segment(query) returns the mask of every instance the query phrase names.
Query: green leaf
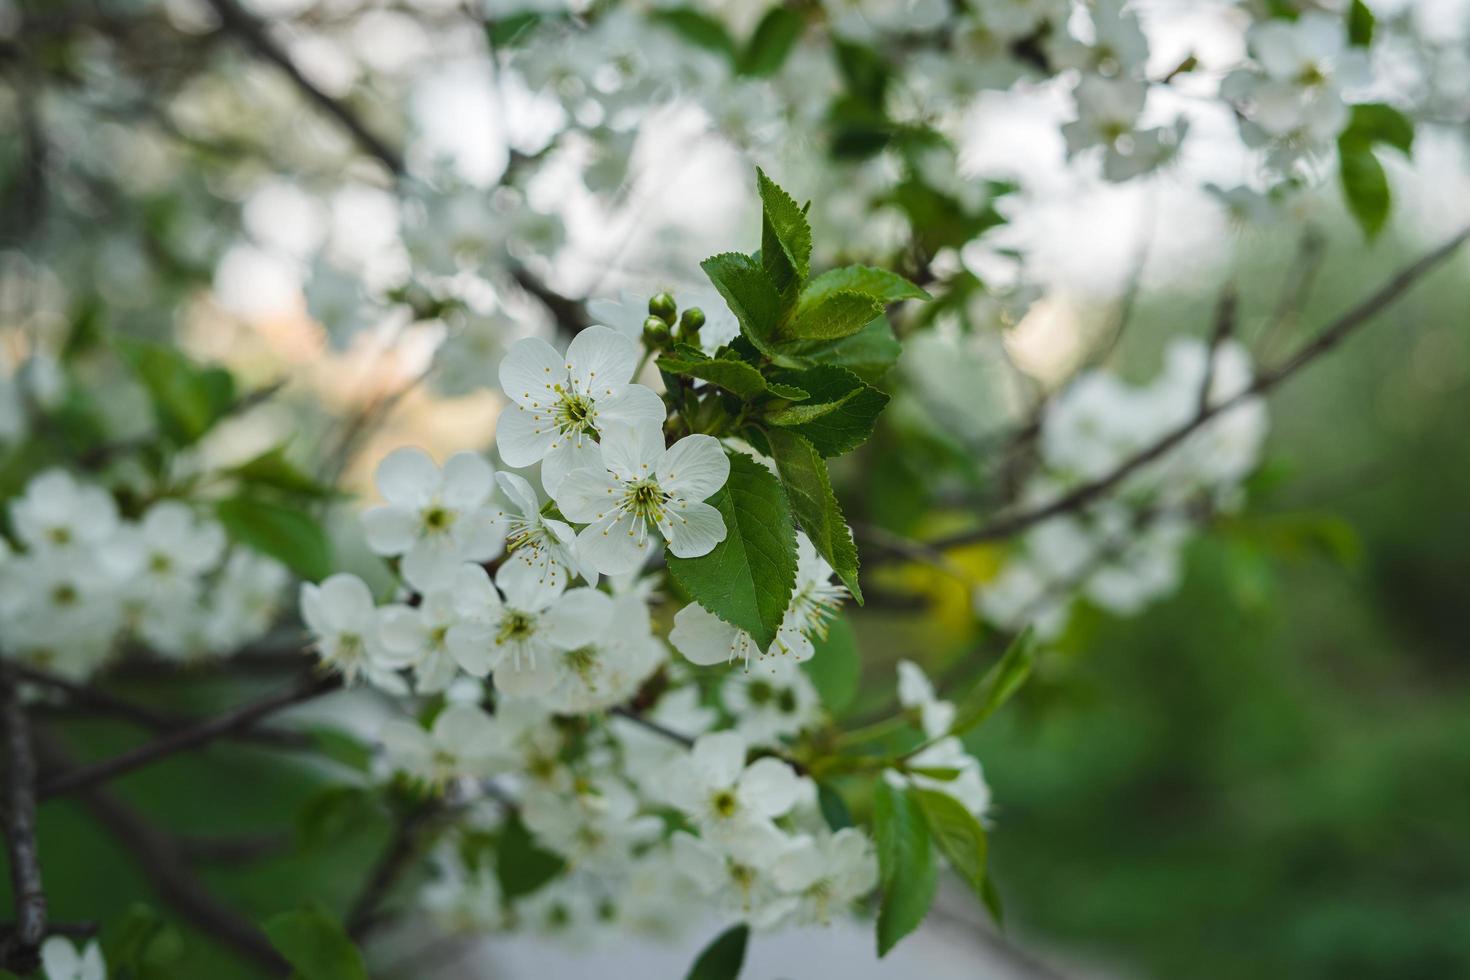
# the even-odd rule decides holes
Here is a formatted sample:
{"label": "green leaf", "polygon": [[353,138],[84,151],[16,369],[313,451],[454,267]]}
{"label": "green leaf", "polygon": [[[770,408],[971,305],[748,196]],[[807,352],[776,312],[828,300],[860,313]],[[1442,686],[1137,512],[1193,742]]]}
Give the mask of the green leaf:
{"label": "green leaf", "polygon": [[263,925],[271,943],[291,965],[301,980],[368,980],[368,974],[360,952],[348,936],[339,921],[318,904],[274,916]]}
{"label": "green leaf", "polygon": [[278,490],[303,497],[322,498],[334,496],[335,490],[320,483],[289,460],[282,445],[270,449],[248,461],[225,471],[248,483]]}
{"label": "green leaf", "polygon": [[217,501],[216,515],[232,539],[261,553],[277,559],[308,581],[318,581],[332,573],[331,546],[325,531],[318,521],[299,509],[247,496],[237,496]]}
{"label": "green leaf", "polygon": [[[147,905],[141,902],[131,905],[119,921],[110,925],[103,937],[106,962],[115,975],[162,980],[185,975],[179,963],[185,952],[184,940],[178,930]],[[0,980],[8,975],[0,972]]]}
{"label": "green leaf", "polygon": [[1367,142],[1339,138],[1339,173],[1344,194],[1350,211],[1369,239],[1376,237],[1386,223],[1391,197],[1386,175],[1381,164]]}
{"label": "green leaf", "polygon": [[877,923],[877,947],[880,958],[920,924],[931,906],[937,887],[937,870],[928,824],[918,803],[908,791],[891,786],[885,779],[876,781],[873,810],[874,833],[880,872],[882,898]]}
{"label": "green leaf", "polygon": [[783,300],[783,309],[787,300],[795,297],[809,273],[809,264],[812,247],[811,230],[803,210],[790,195],[758,168],[758,187],[762,205],[762,237],[761,260],[768,277]]}
{"label": "green leaf", "polygon": [[496,873],[506,900],[517,898],[534,892],[565,870],[565,862],[561,857],[538,846],[518,816],[511,813],[502,826],[497,849]]}
{"label": "green leaf", "polygon": [[853,265],[829,270],[809,280],[802,291],[803,301],[839,291],[860,293],[886,304],[909,299],[928,300],[932,298],[926,291],[903,277],[884,269],[860,265]]}
{"label": "green leaf", "polygon": [[383,810],[375,793],[367,787],[349,784],[332,784],[312,794],[296,814],[295,827],[300,845],[304,848],[312,848],[342,839],[383,820]]}
{"label": "green leaf", "polygon": [[725,486],[707,501],[719,510],[725,522],[726,538],[709,553],[697,558],[667,557],[668,570],[692,598],[712,614],[750,634],[760,650],[766,650],[775,639],[796,583],[796,546],[790,506],[778,480],[766,468],[750,456],[732,452],[730,475]]}
{"label": "green leaf", "polygon": [[709,358],[702,355],[698,358],[663,355],[656,362],[659,369],[672,374],[704,380],[745,400],[750,401],[773,396],[788,401],[800,401],[807,398],[807,393],[797,387],[771,382],[755,366],[736,358]]}
{"label": "green leaf", "polygon": [[918,802],[928,824],[933,838],[949,863],[983,902],[988,848],[987,834],[976,817],[951,795],[935,790],[915,788],[908,790]]}
{"label": "green leaf", "polygon": [[692,44],[724,56],[734,64],[737,58],[736,45],[721,21],[691,7],[675,7],[652,11],[648,16],[651,21],[668,26]]}
{"label": "green leaf", "polygon": [[835,340],[856,334],[884,314],[884,304],[880,301],[858,292],[839,290],[824,293],[811,300],[803,293],[795,310],[781,332],[782,340]]}
{"label": "green leaf", "polygon": [[1362,0],[1353,0],[1348,12],[1347,32],[1350,46],[1366,47],[1371,44],[1375,30],[1376,18],[1374,14]]}
{"label": "green leaf", "polygon": [[813,656],[800,665],[817,690],[823,704],[833,717],[839,716],[853,701],[857,694],[860,675],[860,662],[853,628],[845,617],[839,615],[829,623],[826,636],[817,638],[814,643],[815,651]]}
{"label": "green leaf", "polygon": [[994,877],[987,875],[983,881],[981,899],[996,926],[1004,928],[1004,912],[1001,898],[994,884]]}
{"label": "green leaf", "polygon": [[835,832],[853,826],[853,822],[850,810],[841,794],[828,783],[818,783],[818,802],[820,811],[829,828]]}
{"label": "green leaf", "polygon": [[887,318],[880,318],[873,321],[856,334],[833,341],[812,342],[798,345],[783,345],[782,352],[816,364],[823,364],[847,368],[869,383],[879,381],[897,362],[902,349]]}
{"label": "green leaf", "polygon": [[963,734],[982,723],[1011,697],[1023,685],[1034,665],[1034,635],[1032,629],[1028,627],[1014,639],[999,661],[988,670],[979,683],[959,705],[949,733],[955,735]]}
{"label": "green leaf", "polygon": [[374,756],[372,749],[358,738],[341,729],[329,727],[318,727],[308,732],[314,751],[326,758],[362,773],[369,772]]}
{"label": "green leaf", "polygon": [[835,39],[834,46],[839,69],[847,83],[848,88],[858,101],[875,109],[882,109],[885,99],[887,86],[892,76],[892,70],[875,49],[864,45]]}
{"label": "green leaf", "polygon": [[540,22],[542,15],[534,11],[523,11],[485,23],[486,37],[492,45],[498,47],[515,46],[525,39]]}
{"label": "green leaf", "polygon": [[741,325],[743,335],[761,352],[768,353],[777,333],[781,312],[781,300],[778,292],[759,259],[739,253],[725,253],[705,259],[700,265]]}
{"label": "green leaf", "polygon": [[198,366],[176,349],[163,345],[134,339],[120,339],[117,346],[149,394],[161,434],[174,443],[185,446],[196,441],[230,410],[235,396],[235,384],[232,376],[222,368]]}
{"label": "green leaf", "polygon": [[783,412],[766,418],[769,423],[792,429],[810,442],[823,457],[840,456],[860,446],[872,435],[878,417],[889,402],[888,394],[866,384],[853,373],[837,366],[822,365],[802,371],[789,371],[776,375],[783,382],[808,392],[808,400]]}
{"label": "green leaf", "polygon": [[743,964],[749,936],[749,927],[742,923],[723,932],[704,948],[686,976],[686,980],[735,980],[739,975]]}
{"label": "green leaf", "polygon": [[772,75],[780,69],[799,38],[804,26],[804,20],[798,12],[783,4],[777,4],[766,13],[758,24],[744,50],[740,53],[737,65],[737,73],[749,76],[762,77]]}
{"label": "green leaf", "polygon": [[851,534],[832,489],[825,462],[808,440],[791,430],[774,427],[765,432],[783,485],[790,502],[791,511],[819,553],[830,565],[858,602],[863,602],[858,579],[858,555]]}
{"label": "green leaf", "polygon": [[1385,144],[1399,150],[1407,156],[1411,155],[1415,132],[1413,122],[1399,110],[1381,102],[1352,105],[1350,121],[1340,139],[1350,141],[1362,142],[1372,145]]}

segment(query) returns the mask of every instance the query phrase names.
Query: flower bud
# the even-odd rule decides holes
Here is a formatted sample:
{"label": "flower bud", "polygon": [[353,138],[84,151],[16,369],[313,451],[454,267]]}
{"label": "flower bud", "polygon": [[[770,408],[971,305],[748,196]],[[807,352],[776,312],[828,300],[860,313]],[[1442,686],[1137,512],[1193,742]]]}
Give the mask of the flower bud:
{"label": "flower bud", "polygon": [[657,349],[662,347],[670,340],[671,333],[669,323],[657,316],[649,316],[644,322],[642,331],[644,341],[650,348]]}
{"label": "flower bud", "polygon": [[700,308],[696,307],[685,308],[680,321],[681,327],[681,337],[696,334],[706,321],[706,317]]}
{"label": "flower bud", "polygon": [[676,303],[672,295],[667,292],[661,292],[651,297],[648,304],[649,314],[664,321],[667,326],[672,327],[674,323],[677,310]]}

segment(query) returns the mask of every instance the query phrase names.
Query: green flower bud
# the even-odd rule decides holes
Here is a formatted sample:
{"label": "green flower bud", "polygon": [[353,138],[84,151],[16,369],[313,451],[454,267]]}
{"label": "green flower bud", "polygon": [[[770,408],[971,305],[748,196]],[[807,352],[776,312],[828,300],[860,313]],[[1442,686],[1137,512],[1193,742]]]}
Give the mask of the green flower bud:
{"label": "green flower bud", "polygon": [[690,334],[697,333],[707,320],[700,307],[691,307],[684,310],[680,321],[683,334]]}
{"label": "green flower bud", "polygon": [[673,327],[677,310],[677,305],[672,295],[666,292],[660,292],[649,299],[648,310],[651,316],[656,317],[664,321],[666,325]]}
{"label": "green flower bud", "polygon": [[643,323],[643,340],[651,348],[661,348],[667,343],[671,335],[670,326],[666,321],[657,316],[650,316]]}

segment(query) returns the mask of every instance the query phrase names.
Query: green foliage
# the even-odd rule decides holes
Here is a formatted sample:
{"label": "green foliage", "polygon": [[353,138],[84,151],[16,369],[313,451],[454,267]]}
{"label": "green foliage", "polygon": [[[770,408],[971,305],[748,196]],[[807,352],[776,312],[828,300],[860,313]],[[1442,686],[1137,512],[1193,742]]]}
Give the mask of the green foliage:
{"label": "green foliage", "polygon": [[173,347],[132,339],[120,339],[117,347],[149,394],[160,432],[168,440],[178,445],[187,445],[196,441],[232,408],[235,396],[235,384],[232,376],[222,368],[199,366]]}
{"label": "green foliage", "polygon": [[1413,123],[1399,111],[1384,103],[1354,105],[1349,123],[1338,138],[1340,180],[1349,209],[1369,239],[1376,237],[1386,222],[1391,206],[1391,193],[1385,172],[1374,151],[1376,145],[1385,145],[1411,155],[1414,135]]}
{"label": "green foliage", "polygon": [[854,630],[846,617],[838,616],[829,623],[826,636],[814,640],[814,656],[800,665],[817,690],[824,706],[833,717],[838,717],[851,705],[857,694],[861,668]]}
{"label": "green foliage", "polygon": [[703,260],[701,266],[741,325],[743,335],[762,353],[769,353],[775,341],[781,316],[781,301],[779,293],[757,258],[739,253],[725,253]]}
{"label": "green foliage", "polygon": [[340,922],[320,905],[312,904],[297,910],[282,913],[271,918],[263,926],[272,944],[292,966],[300,980],[367,980],[368,975],[361,953],[347,935]]}
{"label": "green foliage", "polygon": [[697,46],[724,56],[732,62],[736,59],[736,45],[721,21],[699,10],[685,6],[651,11],[648,16],[652,22],[668,26],[686,40]]}
{"label": "green foliage", "polygon": [[505,899],[509,900],[535,892],[564,870],[566,865],[561,857],[538,846],[518,816],[510,814],[502,826],[496,852],[496,873]]}
{"label": "green foliage", "polygon": [[783,340],[837,340],[857,333],[883,314],[884,306],[879,299],[851,290],[825,291],[810,299],[804,292],[784,331]]}
{"label": "green foliage", "polygon": [[790,503],[791,512],[818,552],[830,565],[858,602],[863,602],[858,579],[858,556],[851,534],[831,486],[825,462],[812,444],[797,433],[777,427],[769,430],[766,435],[783,486]]}
{"label": "green foliage", "polygon": [[118,980],[185,980],[186,974],[183,967],[184,941],[178,930],[147,905],[138,903],[130,907],[120,920],[109,926],[103,938],[103,949],[110,976]]}
{"label": "green foliage", "polygon": [[835,832],[854,825],[850,809],[840,792],[828,783],[818,783],[818,807],[829,828]]}
{"label": "green foliage", "polygon": [[1371,44],[1375,30],[1376,22],[1376,17],[1370,8],[1361,0],[1352,0],[1348,13],[1347,31],[1349,42],[1352,46],[1366,47]]}
{"label": "green foliage", "polygon": [[813,300],[834,292],[854,292],[874,299],[886,304],[909,299],[931,300],[929,293],[896,273],[883,269],[860,265],[852,265],[829,270],[810,279],[803,288],[803,300]]}
{"label": "green foliage", "polygon": [[734,355],[711,358],[698,351],[679,350],[675,354],[661,356],[656,363],[660,370],[671,374],[704,380],[746,401],[755,402],[770,398],[777,398],[789,401],[799,401],[807,398],[807,392],[799,388],[774,382],[761,373],[759,369]]}
{"label": "green foliage", "polygon": [[327,498],[335,495],[336,491],[324,485],[303,471],[286,456],[285,446],[276,446],[249,460],[225,471],[251,486],[267,488],[295,496],[311,498]]}
{"label": "green foliage", "polygon": [[914,787],[908,790],[918,804],[927,822],[934,841],[951,866],[983,902],[985,898],[986,867],[988,852],[988,842],[986,832],[976,817],[951,795],[938,791]]}
{"label": "green foliage", "polygon": [[804,25],[800,12],[784,4],[776,4],[764,15],[737,60],[737,69],[741,74],[757,77],[765,77],[775,74],[781,67],[799,39]]}
{"label": "green foliage", "polygon": [[963,734],[978,726],[997,710],[1024,684],[1034,664],[1034,634],[1029,627],[1014,639],[1000,659],[982,678],[974,690],[958,705],[955,720],[950,729],[951,734]]}
{"label": "green foliage", "polygon": [[686,976],[686,980],[735,980],[742,968],[749,937],[749,926],[741,923],[720,934],[702,951]]}
{"label": "green foliage", "polygon": [[802,207],[758,168],[757,172],[758,188],[762,206],[762,238],[761,261],[765,272],[786,306],[809,275],[812,244],[811,230]]}
{"label": "green foliage", "polygon": [[383,809],[377,795],[368,787],[350,784],[336,784],[323,787],[307,799],[296,815],[296,833],[299,845],[304,848],[313,848],[348,837],[371,825],[381,817]]}
{"label": "green foliage", "polygon": [[303,511],[291,506],[242,495],[218,501],[215,506],[216,515],[231,538],[237,542],[280,561],[307,580],[320,581],[333,571],[331,546],[325,531],[318,521]]}
{"label": "green foliage", "polygon": [[806,391],[809,399],[779,414],[767,416],[767,422],[790,430],[807,439],[823,457],[840,456],[860,446],[871,436],[879,416],[888,403],[889,395],[865,383],[849,370],[833,365],[820,365],[803,371],[781,373],[776,376],[783,382]]}
{"label": "green foliage", "polygon": [[668,557],[668,570],[695,601],[719,618],[749,633],[762,651],[774,641],[795,585],[796,553],[791,508],[779,482],[764,466],[745,454],[730,455],[731,468],[728,482],[708,502],[719,510],[725,522],[726,538],[709,553],[697,558]]}
{"label": "green foliage", "polygon": [[937,869],[928,822],[920,805],[910,790],[896,788],[880,778],[875,785],[873,812],[873,829],[879,865],[882,897],[877,923],[877,949],[880,957],[886,954],[897,942],[916,928],[928,913],[937,889]]}
{"label": "green foliage", "polygon": [[871,322],[860,331],[847,337],[832,341],[788,344],[783,349],[787,357],[807,362],[847,368],[868,383],[877,383],[897,362],[902,349],[887,318],[880,318]]}

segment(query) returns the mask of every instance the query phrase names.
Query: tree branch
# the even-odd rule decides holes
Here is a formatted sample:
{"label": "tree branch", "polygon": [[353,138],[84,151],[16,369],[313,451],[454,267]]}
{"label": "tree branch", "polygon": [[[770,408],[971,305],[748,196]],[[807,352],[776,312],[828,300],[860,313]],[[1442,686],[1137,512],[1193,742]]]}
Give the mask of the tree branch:
{"label": "tree branch", "polygon": [[616,716],[624,718],[640,726],[665,738],[678,743],[687,748],[693,746],[695,740],[687,735],[673,730],[626,707],[621,707],[610,708],[610,713]]}
{"label": "tree branch", "polygon": [[1407,266],[1356,307],[1343,314],[1279,366],[1259,373],[1249,387],[1230,398],[1210,405],[1148,447],[1131,456],[1105,476],[1079,486],[1049,503],[1002,517],[982,526],[925,543],[932,549],[942,549],[965,544],[1009,538],[1047,519],[1081,509],[1105,494],[1140,469],[1165,455],[1213,418],[1256,396],[1264,396],[1332,349],[1400,297],[1425,274],[1443,262],[1470,239],[1470,226]]}
{"label": "tree branch", "polygon": [[395,823],[393,834],[346,916],[345,925],[348,935],[356,941],[360,941],[381,923],[380,908],[397,882],[413,863],[418,854],[420,833],[428,822],[443,810],[435,800],[402,814]]}
{"label": "tree branch", "polygon": [[342,685],[338,675],[323,675],[310,678],[289,688],[188,728],[175,731],[156,740],[100,762],[79,766],[64,772],[43,784],[38,795],[43,799],[104,782],[182,751],[197,747],[215,739],[233,735],[250,727],[257,721],[276,712],[334,691]]}
{"label": "tree branch", "polygon": [[28,717],[20,698],[20,683],[12,668],[6,664],[0,676],[0,713],[3,719],[7,763],[5,829],[9,858],[15,919],[14,933],[4,943],[3,960],[5,967],[28,974],[38,966],[39,947],[46,934],[47,902],[41,875],[36,833],[36,764]]}

